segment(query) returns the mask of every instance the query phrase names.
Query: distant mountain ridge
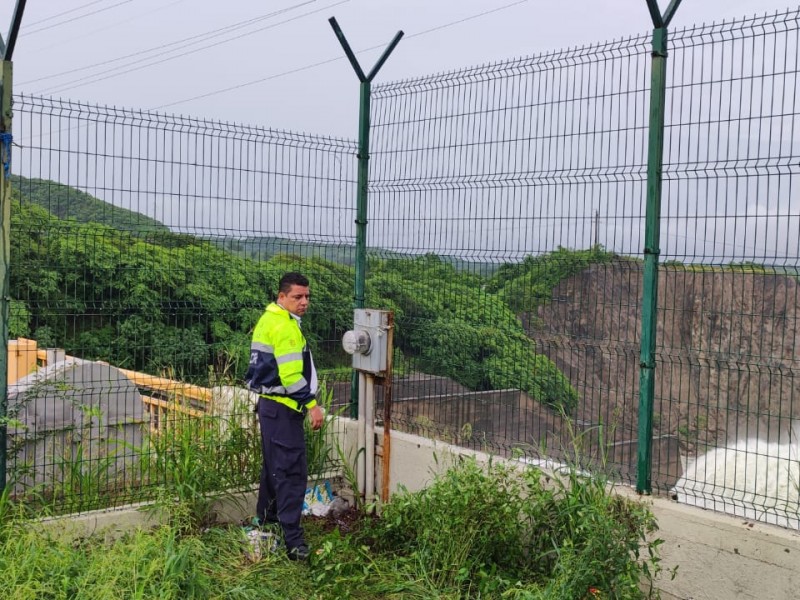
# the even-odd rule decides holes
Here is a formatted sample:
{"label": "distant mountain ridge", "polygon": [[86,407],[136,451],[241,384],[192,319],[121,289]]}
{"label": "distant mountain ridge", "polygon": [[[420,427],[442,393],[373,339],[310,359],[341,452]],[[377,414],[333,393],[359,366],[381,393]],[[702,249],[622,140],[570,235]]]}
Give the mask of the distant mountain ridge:
{"label": "distant mountain ridge", "polygon": [[[279,254],[290,254],[308,258],[319,258],[347,266],[355,265],[356,248],[354,243],[341,242],[329,243],[295,240],[271,236],[250,236],[243,238],[224,238],[220,239],[208,238],[223,249],[241,257],[258,261],[262,261]],[[458,272],[464,272],[489,277],[499,268],[500,263],[466,259],[453,256],[435,255],[442,261],[455,267]],[[408,252],[403,252],[372,247],[368,249],[368,258],[380,260],[402,260],[419,258],[423,254]]]}
{"label": "distant mountain ridge", "polygon": [[51,180],[24,177],[19,175],[12,175],[11,180],[12,189],[18,193],[22,201],[28,201],[44,208],[59,219],[74,219],[80,222],[92,222],[106,225],[123,231],[170,232],[169,228],[159,221],[140,213],[115,206],[74,187]]}

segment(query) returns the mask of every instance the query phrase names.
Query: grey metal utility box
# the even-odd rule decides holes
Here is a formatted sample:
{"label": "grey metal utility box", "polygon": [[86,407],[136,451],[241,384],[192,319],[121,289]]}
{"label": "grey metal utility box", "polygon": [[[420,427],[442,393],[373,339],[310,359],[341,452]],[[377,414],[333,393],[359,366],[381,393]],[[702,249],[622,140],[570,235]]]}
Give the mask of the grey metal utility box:
{"label": "grey metal utility box", "polygon": [[354,309],[354,330],[346,333],[343,342],[344,349],[353,355],[353,369],[377,375],[384,375],[388,367],[389,347],[390,336],[389,331],[390,315],[389,311],[373,309]]}

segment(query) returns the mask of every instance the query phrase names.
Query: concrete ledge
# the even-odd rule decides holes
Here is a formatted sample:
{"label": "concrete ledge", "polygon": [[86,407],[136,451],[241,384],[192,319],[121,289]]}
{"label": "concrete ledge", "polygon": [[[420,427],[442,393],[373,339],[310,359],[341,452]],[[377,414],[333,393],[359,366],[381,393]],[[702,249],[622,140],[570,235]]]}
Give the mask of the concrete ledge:
{"label": "concrete ledge", "polygon": [[[114,539],[127,532],[137,529],[144,529],[166,524],[168,516],[164,510],[154,503],[137,503],[110,509],[97,510],[77,515],[65,515],[40,519],[31,524],[45,529],[54,535],[68,539],[79,539],[101,534],[107,539]],[[255,512],[258,490],[256,486],[253,489],[227,492],[211,499],[210,514],[215,523],[238,523],[253,516]],[[340,485],[341,474],[337,471],[322,473],[320,480],[329,479],[336,490]]]}
{"label": "concrete ledge", "polygon": [[664,568],[679,567],[675,581],[661,581],[660,588],[677,598],[688,600],[716,600],[724,598],[787,600],[800,597],[800,535],[796,532],[678,504],[665,498],[653,498],[652,507],[660,528],[658,535],[665,541],[661,552]]}
{"label": "concrete ledge", "polygon": [[[64,539],[77,539],[100,535],[107,539],[114,539],[130,531],[155,527],[166,523],[168,515],[154,503],[139,503],[111,509],[106,509],[88,512],[80,515],[68,515],[44,518],[32,523],[33,527],[39,527],[57,537]],[[210,509],[217,522],[226,523],[236,523],[252,515],[255,509],[257,490],[228,493],[213,500]]]}

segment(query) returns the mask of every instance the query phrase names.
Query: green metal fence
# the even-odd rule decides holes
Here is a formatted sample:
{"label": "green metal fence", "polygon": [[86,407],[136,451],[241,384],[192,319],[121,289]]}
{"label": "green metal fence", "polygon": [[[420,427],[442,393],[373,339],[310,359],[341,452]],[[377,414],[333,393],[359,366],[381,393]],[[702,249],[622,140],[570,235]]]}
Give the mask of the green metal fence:
{"label": "green metal fence", "polygon": [[[252,328],[267,303],[275,297],[278,279],[285,270],[307,271],[314,285],[314,309],[305,322],[320,365],[330,367],[347,364],[338,339],[352,321],[351,298],[354,232],[355,144],[347,141],[231,124],[27,96],[15,97],[15,150],[12,176],[11,320],[13,380],[9,388],[8,484],[14,496],[72,511],[154,497],[159,488],[213,490],[257,482],[260,457],[257,427],[253,424],[252,401],[242,390]],[[329,450],[317,462],[336,458]]]}
{"label": "green metal fence", "polygon": [[[798,174],[798,10],[722,24],[689,28],[669,33],[667,58],[658,47],[665,34],[643,36],[379,86],[374,89],[370,220],[371,278],[386,289],[394,283],[399,346],[406,359],[404,373],[394,383],[395,425],[538,462],[571,462],[605,468],[613,477],[673,494],[681,501],[797,527],[800,445],[796,423],[800,410],[797,380],[797,276],[800,211],[794,198]],[[653,54],[666,65],[663,189],[659,238],[645,240],[650,100]],[[647,245],[658,270],[654,339],[655,372],[651,440],[640,432],[640,367],[648,367],[643,345],[643,293]],[[637,478],[643,451],[653,463],[645,486]]]}
{"label": "green metal fence", "polygon": [[[13,491],[64,510],[84,510],[112,492],[116,503],[144,497],[200,474],[176,471],[189,451],[221,464],[198,483],[206,490],[255,481],[249,413],[221,386],[241,384],[251,328],[283,270],[305,270],[313,282],[314,306],[304,322],[318,365],[332,383],[337,407],[351,398],[349,361],[338,344],[355,302],[396,311],[392,426],[552,467],[567,464],[598,470],[641,489],[672,494],[681,501],[797,528],[800,479],[800,393],[796,381],[799,211],[795,201],[800,150],[795,130],[800,52],[800,12],[793,12],[636,37],[407,81],[369,86],[370,156],[359,156],[356,142],[34,97],[17,97],[15,107],[10,332],[20,354],[32,338],[52,371],[10,386],[8,463]],[[652,80],[666,80],[664,130],[653,130]],[[371,164],[363,203],[356,203],[359,174],[365,179]],[[67,357],[83,359],[80,388]],[[650,150],[663,135],[663,168]],[[368,247],[366,270],[355,265],[365,240]],[[659,172],[663,174],[662,205],[653,194]],[[202,415],[200,432],[183,421]],[[644,314],[655,300],[654,320]]]}

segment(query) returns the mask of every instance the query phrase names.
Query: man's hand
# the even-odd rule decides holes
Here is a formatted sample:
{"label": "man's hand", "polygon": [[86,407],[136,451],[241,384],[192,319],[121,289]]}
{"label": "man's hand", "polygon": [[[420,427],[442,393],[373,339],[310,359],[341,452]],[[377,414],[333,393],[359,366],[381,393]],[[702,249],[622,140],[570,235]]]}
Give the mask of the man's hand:
{"label": "man's hand", "polygon": [[323,424],[325,413],[321,406],[317,405],[308,411],[308,414],[311,424],[313,430],[319,430]]}

